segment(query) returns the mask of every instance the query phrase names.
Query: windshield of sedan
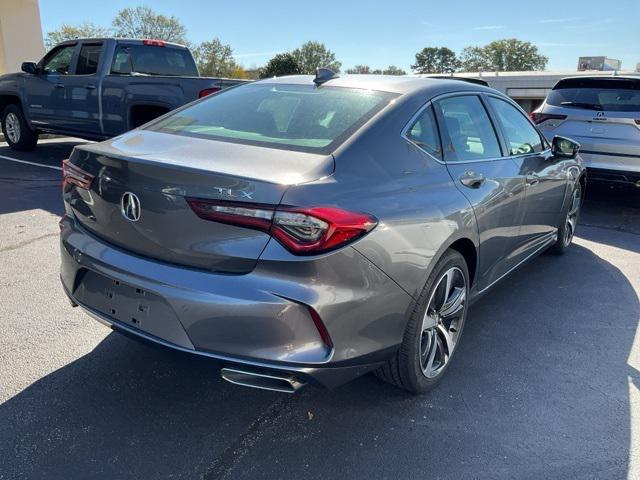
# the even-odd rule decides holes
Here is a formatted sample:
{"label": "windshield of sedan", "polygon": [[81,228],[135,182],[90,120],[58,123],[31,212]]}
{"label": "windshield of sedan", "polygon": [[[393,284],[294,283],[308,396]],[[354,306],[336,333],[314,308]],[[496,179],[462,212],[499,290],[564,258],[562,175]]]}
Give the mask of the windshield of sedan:
{"label": "windshield of sedan", "polygon": [[394,98],[396,94],[360,89],[306,85],[267,84],[246,85],[221,92],[176,113],[149,126],[149,130],[267,147],[319,153],[329,153],[333,150]]}
{"label": "windshield of sedan", "polygon": [[582,108],[593,110],[601,110],[621,112],[640,112],[640,80],[628,79],[568,79],[558,83],[550,93],[547,101],[549,105]]}

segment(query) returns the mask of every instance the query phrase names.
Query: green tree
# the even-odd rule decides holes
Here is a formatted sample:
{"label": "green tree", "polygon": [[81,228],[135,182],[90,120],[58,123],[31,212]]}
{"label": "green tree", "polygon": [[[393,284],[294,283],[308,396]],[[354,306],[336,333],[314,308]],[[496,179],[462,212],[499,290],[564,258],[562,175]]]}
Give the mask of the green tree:
{"label": "green tree", "polygon": [[109,30],[91,23],[86,22],[76,26],[64,24],[58,29],[50,32],[49,31],[44,41],[47,48],[49,48],[63,41],[80,38],[97,38],[106,37],[110,34]]}
{"label": "green tree", "polygon": [[406,71],[394,65],[390,65],[390,66],[383,70],[381,74],[388,75],[406,75],[407,73]]}
{"label": "green tree", "polygon": [[372,73],[370,67],[366,65],[355,65],[354,67],[346,70],[347,75],[348,74],[368,74]]}
{"label": "green tree", "polygon": [[233,51],[230,45],[224,44],[216,37],[213,40],[201,43],[193,52],[200,74],[204,76],[225,77],[231,77],[238,72],[239,65],[236,62],[233,56]]}
{"label": "green tree", "polygon": [[291,52],[301,68],[301,73],[306,74],[315,74],[317,68],[322,67],[331,69],[335,72],[339,72],[341,66],[341,62],[337,61],[334,53],[327,49],[323,43],[312,41],[308,41],[299,48]]}
{"label": "green tree", "polygon": [[465,71],[521,71],[542,70],[547,66],[548,58],[540,54],[536,46],[530,42],[523,41],[513,38],[494,41],[483,47],[474,46],[465,48],[462,52],[461,56],[462,62],[462,69]]}
{"label": "green tree", "polygon": [[290,53],[282,53],[276,55],[272,58],[269,61],[264,67],[260,69],[259,78],[266,78],[289,75],[294,75],[302,73],[302,70],[296,58]]}
{"label": "green tree", "polygon": [[186,29],[179,19],[173,16],[169,17],[157,13],[146,6],[132,7],[126,8],[118,12],[112,23],[116,37],[135,38],[140,39],[144,38],[161,40],[183,44],[187,44],[186,35]]}
{"label": "green tree", "polygon": [[456,71],[459,67],[459,62],[454,52],[448,48],[444,47],[426,47],[415,55],[416,62],[410,67],[417,73],[423,74],[432,73],[450,73]]}
{"label": "green tree", "polygon": [[483,47],[471,46],[463,48],[460,56],[461,64],[461,71],[474,72],[490,71],[492,68],[491,62],[487,55]]}
{"label": "green tree", "polygon": [[540,54],[537,48],[533,43],[512,38],[494,41],[484,47],[485,54],[490,61],[493,70],[500,71],[520,71],[543,70],[548,62],[548,58]]}

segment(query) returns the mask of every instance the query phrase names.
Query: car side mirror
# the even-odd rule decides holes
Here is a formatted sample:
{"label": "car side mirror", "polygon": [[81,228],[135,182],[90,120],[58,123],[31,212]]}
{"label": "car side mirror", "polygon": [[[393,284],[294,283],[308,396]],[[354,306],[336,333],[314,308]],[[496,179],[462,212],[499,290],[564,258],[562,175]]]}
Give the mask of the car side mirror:
{"label": "car side mirror", "polygon": [[572,159],[576,157],[580,148],[580,144],[568,138],[555,135],[552,140],[551,153],[557,158],[561,158]]}
{"label": "car side mirror", "polygon": [[31,74],[37,74],[38,70],[36,63],[32,62],[23,62],[21,66],[21,70],[26,73]]}

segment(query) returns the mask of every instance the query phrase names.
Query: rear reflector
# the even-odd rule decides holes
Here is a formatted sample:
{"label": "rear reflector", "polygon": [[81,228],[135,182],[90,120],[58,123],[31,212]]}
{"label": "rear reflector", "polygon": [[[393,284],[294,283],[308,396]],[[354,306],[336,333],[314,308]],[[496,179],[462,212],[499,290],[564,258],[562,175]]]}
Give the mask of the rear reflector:
{"label": "rear reflector", "polygon": [[371,231],[377,224],[377,219],[367,214],[352,212],[333,207],[298,208],[246,203],[237,203],[205,199],[187,198],[187,202],[195,213],[201,218],[213,221],[259,230],[271,235],[290,251],[297,255],[314,255],[334,250],[351,242]]}
{"label": "rear reflector", "polygon": [[203,98],[204,97],[212,94],[217,92],[221,90],[221,87],[210,87],[212,88],[207,88],[200,91],[199,94],[199,98]]}
{"label": "rear reflector", "polygon": [[95,177],[79,167],[70,162],[71,161],[67,159],[62,161],[63,179],[63,190],[68,185],[75,185],[84,189],[89,189],[94,178]]}
{"label": "rear reflector", "polygon": [[324,323],[320,317],[316,310],[309,306],[308,309],[310,315],[321,338],[323,342],[329,349],[333,349],[333,343],[328,331]]}
{"label": "rear reflector", "polygon": [[540,124],[548,120],[563,120],[567,118],[567,115],[553,114],[547,114],[536,112],[531,112],[529,115],[532,121],[536,124]]}
{"label": "rear reflector", "polygon": [[144,39],[143,41],[143,45],[151,46],[164,47],[166,46],[166,42],[161,40],[153,39]]}

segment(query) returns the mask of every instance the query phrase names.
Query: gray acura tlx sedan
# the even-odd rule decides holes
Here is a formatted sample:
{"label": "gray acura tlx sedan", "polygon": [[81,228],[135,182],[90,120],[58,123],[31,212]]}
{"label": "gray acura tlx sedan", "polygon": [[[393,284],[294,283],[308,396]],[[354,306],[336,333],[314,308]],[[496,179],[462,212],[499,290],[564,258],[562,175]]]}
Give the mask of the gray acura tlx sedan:
{"label": "gray acura tlx sedan", "polygon": [[291,393],[308,383],[331,387],[373,370],[381,378],[415,393],[429,390],[444,376],[462,335],[470,301],[528,259],[547,249],[563,254],[572,240],[585,187],[584,170],[575,141],[557,136],[549,144],[514,101],[489,88],[457,80],[359,75],[340,77],[321,69],[318,75],[276,78],[236,87],[188,105],[127,134],[105,142],[76,147],[64,166],[65,215],[61,221],[62,284],[72,303],[115,330],[155,343],[222,361],[222,377],[236,384]]}

